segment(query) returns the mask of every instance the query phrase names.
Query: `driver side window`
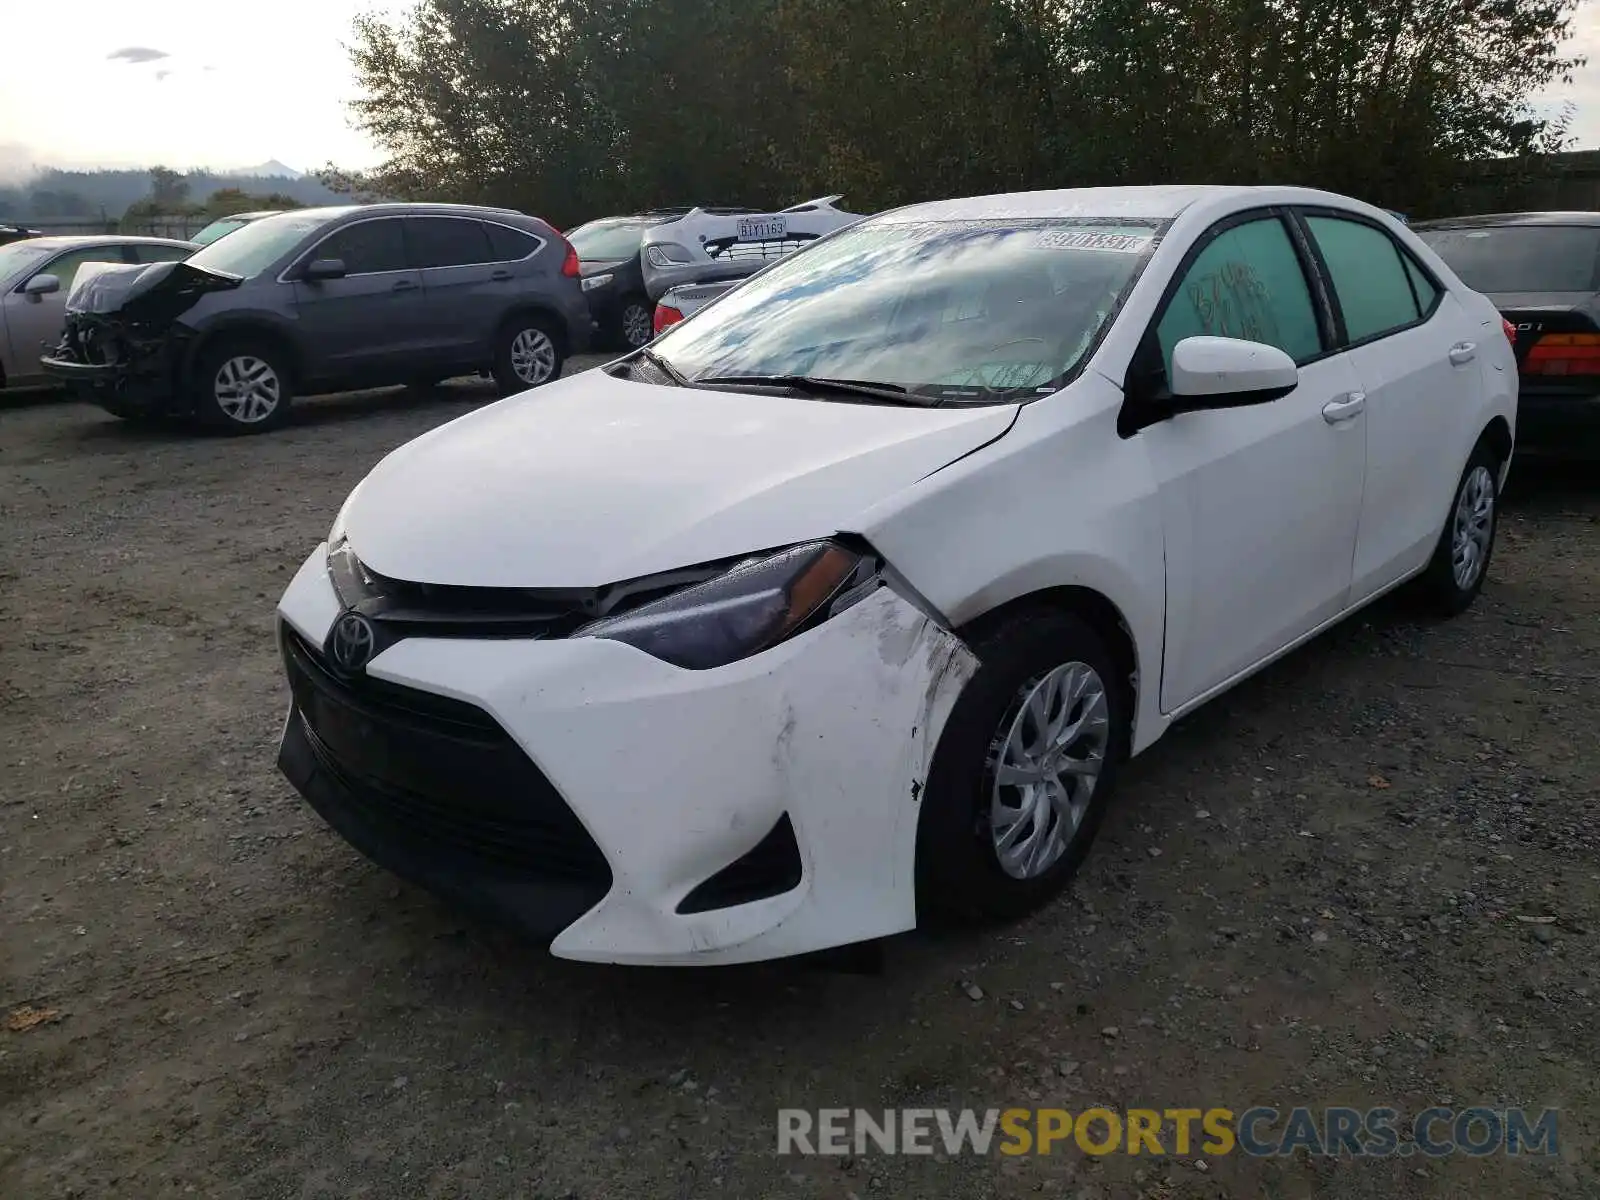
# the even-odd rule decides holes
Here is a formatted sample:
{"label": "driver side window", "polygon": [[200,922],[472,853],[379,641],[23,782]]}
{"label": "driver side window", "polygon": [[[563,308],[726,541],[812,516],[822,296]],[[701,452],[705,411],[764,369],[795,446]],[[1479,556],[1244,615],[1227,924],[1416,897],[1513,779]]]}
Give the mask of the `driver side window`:
{"label": "driver side window", "polygon": [[1163,367],[1170,379],[1172,351],[1185,337],[1207,335],[1260,342],[1285,350],[1299,365],[1322,353],[1323,347],[1315,307],[1297,254],[1282,221],[1273,215],[1230,227],[1209,242],[1186,271],[1157,327]]}

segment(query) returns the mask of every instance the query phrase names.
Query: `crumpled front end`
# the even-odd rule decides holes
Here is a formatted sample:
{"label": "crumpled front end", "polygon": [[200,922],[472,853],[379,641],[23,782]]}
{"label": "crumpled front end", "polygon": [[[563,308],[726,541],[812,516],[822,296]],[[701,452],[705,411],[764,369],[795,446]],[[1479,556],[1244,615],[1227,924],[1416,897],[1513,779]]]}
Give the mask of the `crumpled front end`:
{"label": "crumpled front end", "polygon": [[179,261],[142,265],[84,264],[67,299],[62,341],[40,361],[43,373],[63,382],[80,397],[123,415],[170,409],[183,394],[180,377],[196,332],[178,319],[206,293],[238,287],[239,278],[193,268]]}
{"label": "crumpled front end", "polygon": [[915,926],[915,849],[921,800],[940,731],[977,662],[963,642],[887,585],[814,628],[748,659],[711,669],[685,670],[620,642],[593,637],[408,637],[381,649],[356,680],[335,670],[344,604],[329,575],[326,545],[303,566],[278,606],[294,698],[280,753],[281,768],[330,824],[368,857],[457,903],[509,921],[547,942],[558,958],[670,966],[751,962],[828,949],[903,932]]}

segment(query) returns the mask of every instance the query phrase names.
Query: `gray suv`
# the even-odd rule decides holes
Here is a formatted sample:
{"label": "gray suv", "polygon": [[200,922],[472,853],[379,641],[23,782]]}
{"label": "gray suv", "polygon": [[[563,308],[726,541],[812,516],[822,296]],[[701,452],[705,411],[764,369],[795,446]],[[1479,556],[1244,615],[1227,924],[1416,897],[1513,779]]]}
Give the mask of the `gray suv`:
{"label": "gray suv", "polygon": [[492,375],[506,395],[558,378],[566,355],[586,349],[593,323],[581,288],[577,255],[558,231],[540,219],[503,209],[431,204],[383,204],[292,211],[251,222],[182,261],[143,267],[88,264],[68,297],[66,327],[60,346],[40,360],[42,370],[118,416],[188,415],[233,433],[265,431],[287,420],[293,395],[395,384],[427,385],[471,371]]}

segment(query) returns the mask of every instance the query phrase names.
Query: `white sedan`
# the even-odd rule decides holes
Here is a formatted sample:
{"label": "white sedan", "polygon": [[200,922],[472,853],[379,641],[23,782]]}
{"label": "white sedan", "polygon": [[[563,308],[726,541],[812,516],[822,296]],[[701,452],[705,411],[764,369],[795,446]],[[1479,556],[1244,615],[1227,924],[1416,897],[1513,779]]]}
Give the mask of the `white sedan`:
{"label": "white sedan", "polygon": [[1085,857],[1127,757],[1149,748],[1174,721],[1399,584],[1445,615],[1467,608],[1484,583],[1515,433],[1516,367],[1500,315],[1386,212],[1334,194],[1285,188],[1161,187],[1043,192],[921,204],[871,217],[774,266],[625,359],[473,412],[399,448],[359,485],[279,603],[280,634],[293,695],[280,754],[282,770],[335,829],[374,860],[444,895],[537,934],[561,958],[655,964],[748,962],[862,942],[910,929],[931,912],[1015,917],[1059,894]]}

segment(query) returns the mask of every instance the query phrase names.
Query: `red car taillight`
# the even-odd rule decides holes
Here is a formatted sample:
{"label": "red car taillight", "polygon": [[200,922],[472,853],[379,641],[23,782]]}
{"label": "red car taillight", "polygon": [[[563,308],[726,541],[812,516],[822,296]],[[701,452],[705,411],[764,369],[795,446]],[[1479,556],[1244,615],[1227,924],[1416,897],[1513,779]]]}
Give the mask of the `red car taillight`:
{"label": "red car taillight", "polygon": [[1508,319],[1502,317],[1502,330],[1508,341],[1515,344],[1516,338],[1516,326]]}
{"label": "red car taillight", "polygon": [[1600,334],[1547,334],[1540,337],[1527,354],[1521,366],[1521,373],[1528,375],[1557,376],[1583,376],[1600,375]]}
{"label": "red car taillight", "polygon": [[561,270],[561,274],[566,277],[573,278],[580,277],[580,260],[574,247],[563,238],[562,241],[566,248],[565,255]]}
{"label": "red car taillight", "polygon": [[670,326],[683,320],[683,313],[678,309],[665,304],[658,304],[655,310],[653,322],[654,333],[658,335]]}

